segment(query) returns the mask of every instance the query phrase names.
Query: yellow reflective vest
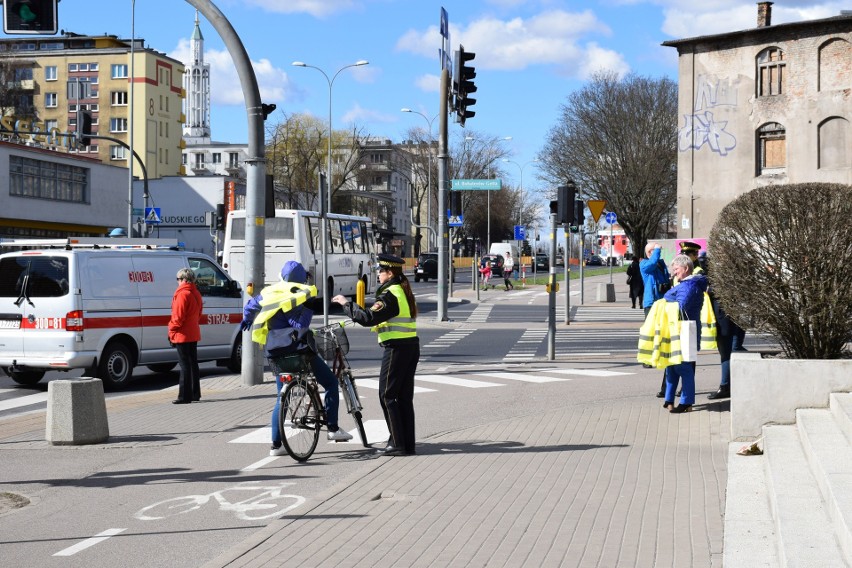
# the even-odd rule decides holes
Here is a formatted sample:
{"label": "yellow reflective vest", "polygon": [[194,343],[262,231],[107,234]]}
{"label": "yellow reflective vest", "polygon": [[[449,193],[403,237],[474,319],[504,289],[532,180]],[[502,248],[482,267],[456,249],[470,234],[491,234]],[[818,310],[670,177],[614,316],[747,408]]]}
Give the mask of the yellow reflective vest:
{"label": "yellow reflective vest", "polygon": [[409,305],[403,289],[399,284],[394,284],[387,288],[387,292],[391,293],[396,298],[399,308],[399,314],[382,323],[377,325],[372,328],[373,331],[377,332],[379,344],[389,340],[403,339],[416,337],[416,320],[412,318]]}
{"label": "yellow reflective vest", "polygon": [[[682,363],[680,332],[680,310],[678,302],[668,302],[661,298],[653,304],[640,330],[637,359],[640,363],[648,364],[657,368],[661,368]],[[700,349],[709,350],[716,349],[716,323],[709,297],[705,292],[704,302],[701,311],[699,324],[701,328],[700,343]]]}
{"label": "yellow reflective vest", "polygon": [[269,330],[268,325],[270,320],[279,310],[285,313],[304,303],[310,298],[316,297],[318,294],[316,286],[282,281],[262,289],[260,304],[261,310],[254,319],[252,325],[252,341],[265,346]]}
{"label": "yellow reflective vest", "polygon": [[715,315],[709,295],[706,291],[705,293],[698,324],[700,325],[700,350],[713,350],[717,349],[717,324]]}

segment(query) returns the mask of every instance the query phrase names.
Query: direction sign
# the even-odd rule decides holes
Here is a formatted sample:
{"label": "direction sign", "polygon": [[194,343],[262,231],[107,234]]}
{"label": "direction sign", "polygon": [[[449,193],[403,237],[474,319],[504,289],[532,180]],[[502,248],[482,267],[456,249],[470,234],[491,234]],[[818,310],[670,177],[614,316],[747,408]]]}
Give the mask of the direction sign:
{"label": "direction sign", "polygon": [[598,222],[602,212],[606,205],[606,200],[590,200],[586,203],[596,223]]}
{"label": "direction sign", "polygon": [[607,223],[611,225],[615,224],[617,220],[617,215],[613,212],[608,212],[605,217],[606,224]]}
{"label": "direction sign", "polygon": [[502,188],[502,180],[498,178],[499,179],[455,179],[451,180],[451,190],[480,190],[497,191]]}
{"label": "direction sign", "polygon": [[526,239],[525,230],[525,226],[521,225],[514,225],[514,240],[522,241]]}
{"label": "direction sign", "polygon": [[149,207],[145,209],[145,224],[159,224],[162,222],[161,209],[153,207]]}

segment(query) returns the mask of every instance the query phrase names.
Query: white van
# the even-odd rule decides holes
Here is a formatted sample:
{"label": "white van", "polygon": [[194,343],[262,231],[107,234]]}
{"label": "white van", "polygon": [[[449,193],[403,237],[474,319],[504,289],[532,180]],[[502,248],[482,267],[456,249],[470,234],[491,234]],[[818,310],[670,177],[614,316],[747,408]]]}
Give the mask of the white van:
{"label": "white van", "polygon": [[168,342],[168,325],[178,269],[187,268],[194,270],[203,300],[201,339],[198,345],[198,361],[214,361],[234,372],[240,372],[241,344],[242,294],[238,283],[230,278],[212,259],[204,254],[178,250],[176,245],[169,249],[160,248],[162,239],[80,239],[55,241],[15,240],[3,242],[3,246],[58,246],[54,248],[24,249],[0,255],[0,368],[19,384],[34,385],[50,370],[86,369],[87,375],[101,378],[106,386],[119,387],[130,382],[134,366],[143,365],[156,372],[166,372],[178,365],[177,352]]}
{"label": "white van", "polygon": [[520,258],[516,244],[508,242],[498,242],[496,243],[492,243],[490,249],[490,254],[500,254],[505,260],[507,257],[507,253],[511,253],[511,256],[514,266],[515,271],[520,269]]}

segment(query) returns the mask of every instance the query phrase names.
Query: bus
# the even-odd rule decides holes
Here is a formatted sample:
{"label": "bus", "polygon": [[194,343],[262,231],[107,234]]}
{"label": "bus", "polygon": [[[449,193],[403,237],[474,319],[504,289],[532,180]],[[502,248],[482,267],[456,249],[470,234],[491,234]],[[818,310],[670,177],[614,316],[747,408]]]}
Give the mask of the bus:
{"label": "bus", "polygon": [[[302,210],[276,209],[274,218],[265,218],[264,286],[279,281],[279,272],[286,261],[293,260],[301,263],[311,275],[320,295],[324,295],[326,287],[322,284],[322,245],[321,220],[318,212]],[[355,297],[357,281],[364,281],[366,294],[371,293],[375,286],[376,248],[372,221],[367,217],[333,214],[328,214],[329,236],[327,287],[330,292],[329,299],[337,294]],[[222,267],[245,288],[244,278],[245,262],[245,210],[232,210],[228,215],[223,247]],[[255,293],[260,291],[262,287],[255,287]]]}

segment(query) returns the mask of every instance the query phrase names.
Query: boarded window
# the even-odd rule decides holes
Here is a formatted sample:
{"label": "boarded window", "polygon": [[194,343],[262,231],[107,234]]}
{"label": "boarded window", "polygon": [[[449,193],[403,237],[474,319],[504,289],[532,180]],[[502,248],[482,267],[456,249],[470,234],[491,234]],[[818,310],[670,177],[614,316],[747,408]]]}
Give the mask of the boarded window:
{"label": "boarded window", "polygon": [[757,80],[757,93],[759,97],[779,95],[786,91],[786,63],[784,59],[784,52],[777,48],[767,48],[758,55],[757,62],[758,75]]}
{"label": "boarded window", "polygon": [[758,132],[759,136],[759,152],[760,150],[758,174],[773,173],[764,170],[777,170],[786,167],[786,133],[783,125],[776,123],[768,123],[760,128]]}

